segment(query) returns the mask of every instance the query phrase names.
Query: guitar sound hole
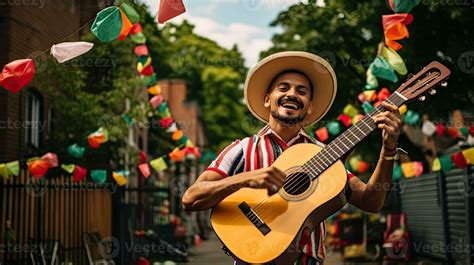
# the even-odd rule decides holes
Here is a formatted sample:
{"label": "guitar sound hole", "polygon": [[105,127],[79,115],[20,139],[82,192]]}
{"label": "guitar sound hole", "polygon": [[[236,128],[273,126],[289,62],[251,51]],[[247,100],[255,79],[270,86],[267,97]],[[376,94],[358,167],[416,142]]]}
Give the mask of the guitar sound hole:
{"label": "guitar sound hole", "polygon": [[291,195],[299,195],[303,193],[310,187],[311,181],[310,175],[304,172],[295,172],[288,175],[287,174],[287,178],[283,187],[286,193],[290,194]]}

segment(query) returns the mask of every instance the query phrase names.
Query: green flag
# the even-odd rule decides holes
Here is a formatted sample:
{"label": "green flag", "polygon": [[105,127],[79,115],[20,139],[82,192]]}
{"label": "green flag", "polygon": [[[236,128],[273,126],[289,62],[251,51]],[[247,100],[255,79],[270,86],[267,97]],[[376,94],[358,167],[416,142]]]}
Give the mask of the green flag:
{"label": "green flag", "polygon": [[92,32],[100,41],[105,42],[113,41],[119,37],[122,27],[122,17],[119,8],[115,6],[111,6],[102,10],[98,13],[94,22],[91,29]]}
{"label": "green flag", "polygon": [[373,74],[377,77],[385,79],[395,83],[396,82],[398,81],[398,78],[393,68],[383,57],[379,56],[377,56],[370,66],[370,68]]}
{"label": "green flag", "polygon": [[107,171],[105,170],[92,170],[90,174],[91,174],[91,179],[92,177],[93,181],[99,184],[104,184],[107,178]]}
{"label": "green flag", "polygon": [[122,3],[120,6],[120,7],[125,14],[132,23],[136,23],[139,22],[140,18],[140,16],[136,10],[130,5],[126,3]]}
{"label": "green flag", "polygon": [[6,164],[6,173],[10,176],[18,176],[19,174],[19,160],[7,163]]}

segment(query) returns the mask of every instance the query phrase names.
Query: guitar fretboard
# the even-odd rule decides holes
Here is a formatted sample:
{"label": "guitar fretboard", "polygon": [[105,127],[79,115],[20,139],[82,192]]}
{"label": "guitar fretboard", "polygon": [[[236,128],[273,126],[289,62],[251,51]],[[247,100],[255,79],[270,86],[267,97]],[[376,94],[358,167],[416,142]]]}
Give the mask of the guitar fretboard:
{"label": "guitar fretboard", "polygon": [[[313,179],[323,172],[358,144],[362,140],[370,134],[377,127],[372,118],[372,117],[381,112],[385,111],[385,109],[381,104],[376,108],[375,108],[362,119],[348,129],[326,146],[317,154],[307,162],[303,166],[310,171]],[[384,101],[400,107],[407,100],[403,96],[396,92],[395,92]]]}

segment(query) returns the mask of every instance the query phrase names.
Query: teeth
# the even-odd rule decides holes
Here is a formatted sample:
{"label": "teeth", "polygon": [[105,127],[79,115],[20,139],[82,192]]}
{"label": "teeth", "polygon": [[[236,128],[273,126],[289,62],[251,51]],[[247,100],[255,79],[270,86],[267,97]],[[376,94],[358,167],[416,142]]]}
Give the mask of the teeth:
{"label": "teeth", "polygon": [[290,108],[294,110],[300,109],[298,108],[300,107],[296,104],[292,103],[286,103],[282,105],[282,106],[286,108]]}

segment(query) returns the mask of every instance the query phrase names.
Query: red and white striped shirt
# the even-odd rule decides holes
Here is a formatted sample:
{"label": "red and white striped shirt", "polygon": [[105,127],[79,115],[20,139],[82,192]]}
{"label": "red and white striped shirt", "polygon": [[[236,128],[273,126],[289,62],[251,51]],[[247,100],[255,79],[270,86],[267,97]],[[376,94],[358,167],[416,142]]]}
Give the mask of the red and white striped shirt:
{"label": "red and white striped shirt", "polygon": [[[224,149],[210,165],[207,169],[218,173],[225,177],[232,176],[244,172],[252,171],[270,166],[278,157],[282,152],[292,145],[300,143],[313,143],[323,147],[324,144],[312,138],[302,128],[296,136],[287,143],[279,136],[267,125],[260,130],[257,134],[240,140],[235,141]],[[325,249],[323,244],[325,236],[325,232],[324,223],[322,222],[319,227],[310,234],[310,239],[303,249],[303,254],[295,264],[322,264],[325,256]],[[317,261],[309,262],[308,255]],[[350,178],[355,175],[348,171],[348,177]]]}

